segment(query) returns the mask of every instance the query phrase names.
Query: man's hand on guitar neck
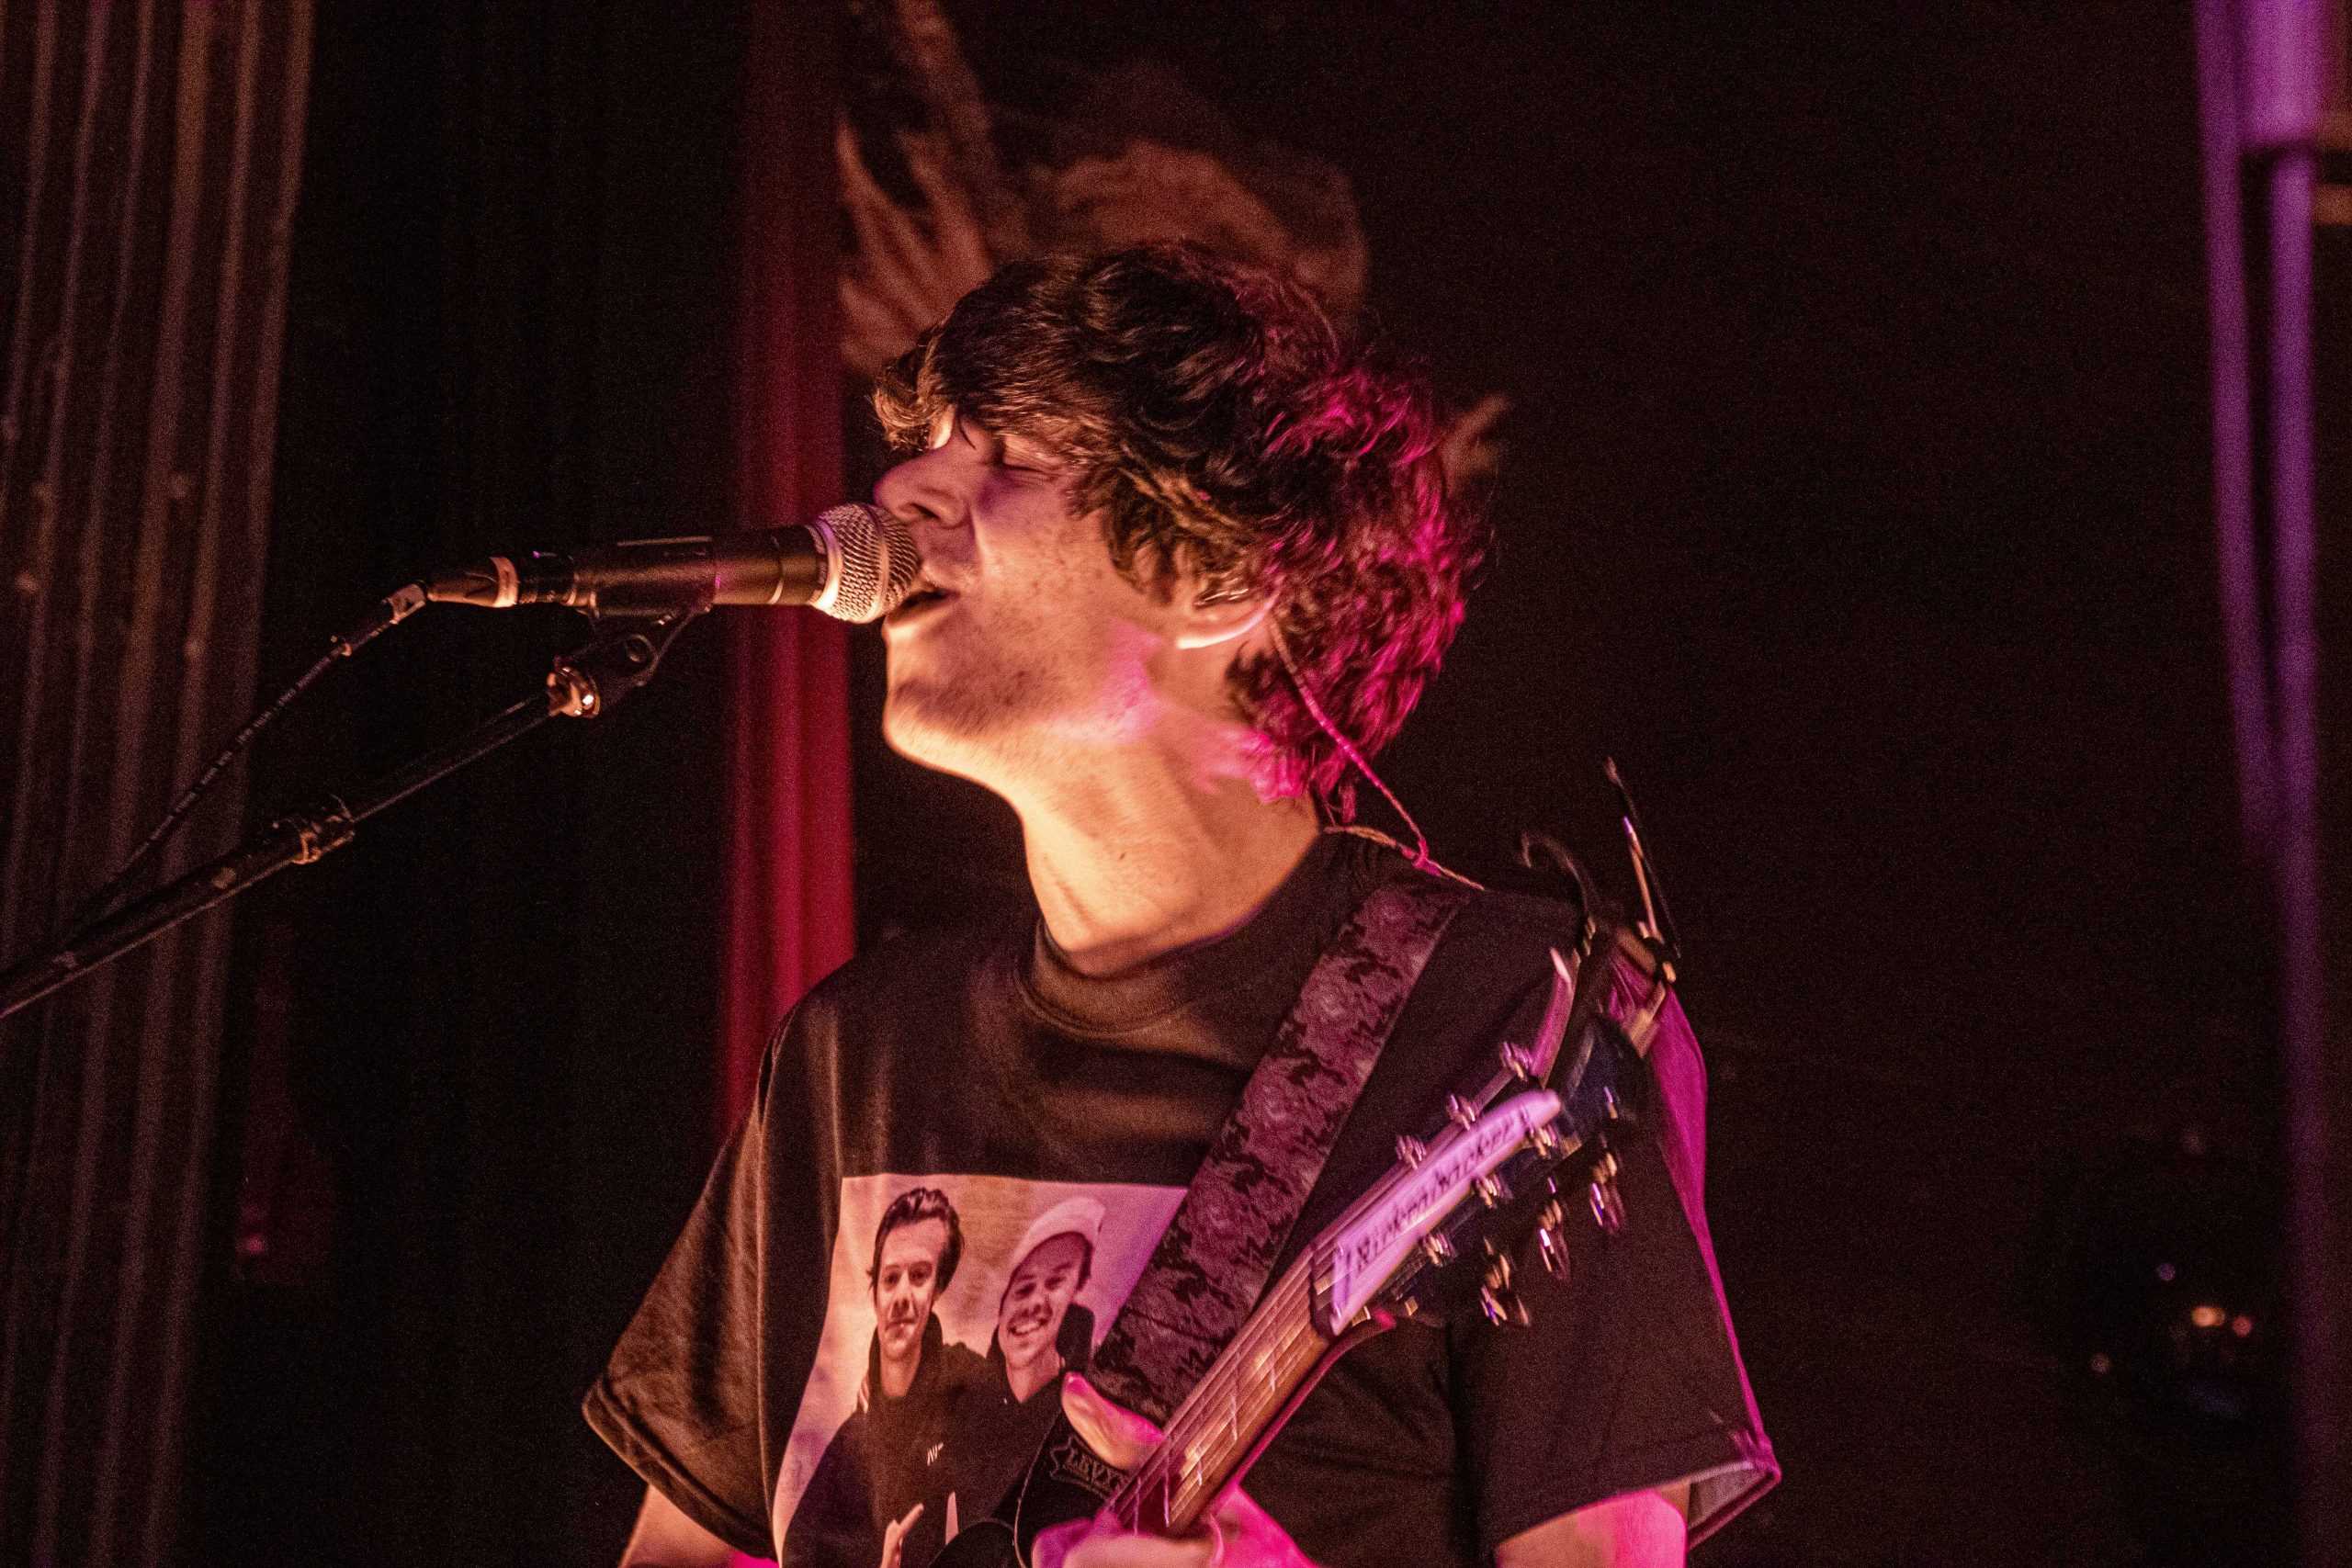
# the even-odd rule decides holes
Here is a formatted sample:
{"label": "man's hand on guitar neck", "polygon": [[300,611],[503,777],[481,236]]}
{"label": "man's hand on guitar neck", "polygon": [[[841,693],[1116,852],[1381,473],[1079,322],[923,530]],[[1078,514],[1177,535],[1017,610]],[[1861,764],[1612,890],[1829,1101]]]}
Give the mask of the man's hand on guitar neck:
{"label": "man's hand on guitar neck", "polygon": [[[1208,1528],[1194,1535],[1174,1540],[1125,1531],[1104,1517],[1061,1526],[1039,1535],[1032,1554],[1037,1568],[1314,1568],[1287,1533],[1241,1490],[1233,1487],[1204,1518]],[[1065,1379],[1062,1404],[1071,1426],[1099,1457],[1125,1471],[1133,1469],[1159,1443],[1160,1433],[1147,1418],[1109,1403],[1080,1376]]]}

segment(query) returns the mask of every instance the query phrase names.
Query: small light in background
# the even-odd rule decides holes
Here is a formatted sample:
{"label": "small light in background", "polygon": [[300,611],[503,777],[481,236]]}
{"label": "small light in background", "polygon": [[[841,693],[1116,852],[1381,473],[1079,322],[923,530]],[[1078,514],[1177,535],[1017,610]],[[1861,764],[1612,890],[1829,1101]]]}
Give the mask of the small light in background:
{"label": "small light in background", "polygon": [[2227,1315],[2222,1307],[2210,1303],[2199,1303],[2191,1308],[2190,1320],[2195,1326],[2200,1329],[2212,1329],[2220,1326]]}

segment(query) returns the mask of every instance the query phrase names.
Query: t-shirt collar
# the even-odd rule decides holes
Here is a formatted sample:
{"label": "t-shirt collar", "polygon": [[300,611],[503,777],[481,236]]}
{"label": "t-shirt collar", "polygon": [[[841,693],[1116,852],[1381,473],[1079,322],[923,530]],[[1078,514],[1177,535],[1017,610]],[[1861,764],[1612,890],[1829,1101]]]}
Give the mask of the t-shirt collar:
{"label": "t-shirt collar", "polygon": [[1332,902],[1343,879],[1339,872],[1346,842],[1337,834],[1318,836],[1288,875],[1242,924],[1221,935],[1165,953],[1112,976],[1087,975],[1073,967],[1038,919],[1025,978],[1033,998],[1054,1022],[1074,1032],[1100,1035],[1134,1031],[1247,979],[1271,961],[1296,948],[1301,924],[1324,924],[1330,912],[1317,907]]}

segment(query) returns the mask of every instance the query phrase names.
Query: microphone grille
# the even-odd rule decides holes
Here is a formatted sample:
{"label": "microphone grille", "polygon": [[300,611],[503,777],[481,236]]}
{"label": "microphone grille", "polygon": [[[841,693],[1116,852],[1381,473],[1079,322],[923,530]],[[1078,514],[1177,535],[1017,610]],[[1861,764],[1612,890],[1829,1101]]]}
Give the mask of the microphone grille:
{"label": "microphone grille", "polygon": [[862,623],[874,621],[897,606],[909,593],[921,563],[911,536],[904,523],[880,506],[853,503],[832,507],[820,515],[815,525],[831,539],[832,558],[824,592],[810,602],[813,608],[847,622]]}

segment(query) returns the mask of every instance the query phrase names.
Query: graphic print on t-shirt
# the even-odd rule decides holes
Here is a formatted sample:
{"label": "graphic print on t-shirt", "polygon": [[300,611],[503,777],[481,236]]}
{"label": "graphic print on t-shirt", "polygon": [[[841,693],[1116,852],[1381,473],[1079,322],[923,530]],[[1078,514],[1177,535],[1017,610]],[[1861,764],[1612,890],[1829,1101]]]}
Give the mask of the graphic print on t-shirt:
{"label": "graphic print on t-shirt", "polygon": [[958,1527],[987,1517],[1025,1468],[1058,1412],[1061,1374],[1085,1368],[1184,1195],[1181,1188],[1039,1182],[981,1175],[877,1176],[843,1179],[819,1352],[796,1416],[772,1505],[771,1523],[783,1568],[881,1568],[894,1545],[897,1568],[924,1568]]}

